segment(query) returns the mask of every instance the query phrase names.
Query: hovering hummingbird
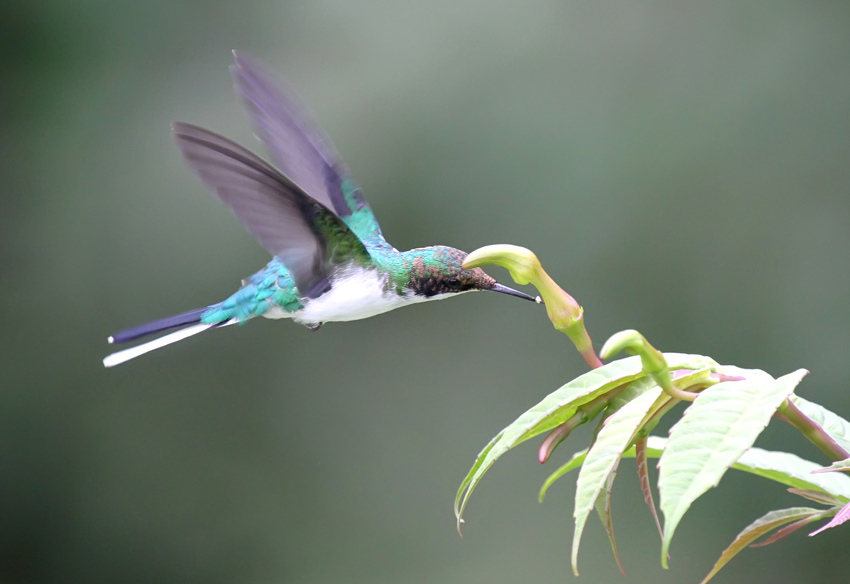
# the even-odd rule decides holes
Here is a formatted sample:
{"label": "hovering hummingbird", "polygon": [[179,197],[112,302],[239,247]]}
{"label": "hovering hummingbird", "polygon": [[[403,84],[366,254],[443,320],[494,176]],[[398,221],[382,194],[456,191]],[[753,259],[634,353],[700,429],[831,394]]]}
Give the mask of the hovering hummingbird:
{"label": "hovering hummingbird", "polygon": [[187,123],[173,123],[175,140],[188,165],[273,257],[263,269],[242,282],[242,288],[221,302],[124,330],[109,337],[109,343],[121,344],[164,331],[179,329],[146,343],[108,355],[102,362],[107,368],[209,329],[242,322],[255,317],[290,318],[314,331],[327,321],[349,321],[370,317],[408,304],[441,299],[469,291],[490,290],[534,301],[538,299],[498,283],[479,268],[462,269],[465,252],[447,246],[433,246],[400,252],[385,241],[378,222],[329,139],[303,111],[293,93],[253,61],[234,52],[235,62],[231,67],[237,93],[241,95],[259,138],[266,144],[279,170],[243,147],[215,133]]}

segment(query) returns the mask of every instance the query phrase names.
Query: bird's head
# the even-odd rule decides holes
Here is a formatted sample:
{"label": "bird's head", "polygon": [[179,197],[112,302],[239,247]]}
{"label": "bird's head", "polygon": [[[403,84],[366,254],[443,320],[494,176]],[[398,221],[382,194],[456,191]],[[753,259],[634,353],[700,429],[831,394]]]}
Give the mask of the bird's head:
{"label": "bird's head", "polygon": [[502,293],[537,302],[536,298],[501,284],[487,274],[480,268],[464,269],[462,265],[467,253],[455,248],[442,246],[410,250],[412,261],[410,265],[410,287],[416,295],[432,298],[445,295],[482,290],[488,290]]}

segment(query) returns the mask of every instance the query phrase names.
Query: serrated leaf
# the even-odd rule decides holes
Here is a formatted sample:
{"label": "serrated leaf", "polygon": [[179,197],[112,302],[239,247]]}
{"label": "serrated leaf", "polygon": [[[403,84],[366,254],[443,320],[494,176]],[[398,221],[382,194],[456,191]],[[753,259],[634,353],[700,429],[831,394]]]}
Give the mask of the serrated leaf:
{"label": "serrated leaf", "polygon": [[643,422],[662,394],[662,390],[657,387],[638,396],[609,417],[597,436],[587,455],[581,468],[577,482],[574,514],[575,524],[572,548],[572,565],[574,573],[578,576],[577,559],[581,536],[588,516],[598,498],[615,471],[623,453],[632,443]]}
{"label": "serrated leaf", "polygon": [[605,498],[597,498],[595,505],[600,520],[608,536],[609,540],[615,560],[622,574],[625,575],[625,571],[621,562],[616,541],[613,525],[613,520],[611,510],[611,494],[616,473],[616,468],[614,468],[607,478],[605,489]]}
{"label": "serrated leaf", "polygon": [[795,394],[790,397],[791,402],[807,416],[819,425],[845,450],[850,452],[850,422],[820,405],[809,401]]}
{"label": "serrated leaf", "polygon": [[[627,400],[621,400],[617,407],[621,408],[635,398],[647,392],[656,392],[658,396],[641,420],[637,423],[628,442],[634,444],[634,449],[638,463],[637,470],[645,500],[650,508],[660,535],[663,539],[663,533],[655,507],[647,467],[647,435],[665,413],[678,401],[662,393],[661,388],[653,387],[656,381],[652,376],[633,382],[626,391],[630,393]],[[619,554],[614,532],[611,510],[611,499],[613,484],[622,455],[622,449],[620,449],[615,463],[612,467],[606,481],[604,499],[597,498],[595,504],[599,516],[609,538],[614,556],[621,573],[625,573]],[[710,380],[710,370],[706,368],[694,371],[679,370],[675,382],[678,387],[690,387]],[[574,540],[574,551],[578,550],[577,536]],[[626,392],[617,395],[616,401]],[[578,567],[574,564],[574,571]]]}
{"label": "serrated leaf", "polygon": [[820,490],[804,489],[790,488],[787,489],[790,493],[798,495],[814,502],[830,506],[842,506],[844,502],[828,493],[824,493]]}
{"label": "serrated leaf", "polygon": [[645,502],[650,509],[652,515],[660,535],[663,539],[663,530],[657,512],[652,492],[651,482],[649,476],[648,467],[647,438],[644,437],[635,442],[634,449],[636,461],[637,473],[639,478],[640,486]]}
{"label": "serrated leaf", "polygon": [[821,466],[791,453],[766,450],[754,447],[747,450],[732,467],[764,477],[793,488],[816,490],[835,496],[844,502],[850,500],[850,476],[839,474],[813,474]]}
{"label": "serrated leaf", "polygon": [[[850,502],[850,477],[844,474],[828,475],[812,474],[821,467],[817,464],[790,453],[766,450],[756,447],[750,447],[731,468],[769,479],[789,487],[795,491],[804,491],[812,495],[812,499],[829,505],[832,497],[841,504]],[[582,465],[586,457],[588,450],[584,449],[575,453],[571,459],[546,479],[540,493],[541,503],[548,488],[559,478]],[[647,441],[646,453],[648,458],[660,458],[668,441],[665,437],[650,436]],[[633,446],[622,454],[624,458],[633,458],[637,455]],[[815,493],[823,493],[822,501],[814,498]]]}
{"label": "serrated leaf", "polygon": [[776,380],[764,372],[755,370],[742,371],[743,380],[722,382],[704,390],[685,412],[682,418],[671,430],[666,449],[659,463],[659,482],[660,504],[665,520],[661,559],[663,567],[667,568],[667,558],[670,544],[678,524],[692,503],[709,489],[717,485],[725,472],[741,457],[764,429],[777,409],[788,397],[805,374],[806,370],[799,370]]}
{"label": "serrated leaf", "polygon": [[[732,468],[767,478],[792,488],[819,491],[837,497],[842,503],[850,501],[850,476],[842,474],[813,474],[814,470],[821,468],[818,464],[801,458],[791,453],[765,450],[757,447],[752,447],[747,450],[732,467]],[[647,454],[651,458],[659,458],[666,447],[667,439],[654,436],[648,438]],[[624,453],[624,457],[635,457],[634,448]]]}
{"label": "serrated leaf", "polygon": [[827,467],[821,468],[812,472],[818,473],[822,473],[838,471],[846,471],[850,470],[850,458],[842,461],[838,461]]}
{"label": "serrated leaf", "polygon": [[616,394],[611,400],[606,410],[606,417],[608,417],[639,396],[658,386],[651,377],[645,376],[631,383],[621,391]]}
{"label": "serrated leaf", "polygon": [[772,534],[769,538],[751,544],[750,547],[755,548],[762,547],[773,544],[805,526],[813,522],[835,513],[829,510],[821,510],[821,513],[808,516],[786,525]]}
{"label": "serrated leaf", "polygon": [[[643,376],[639,357],[631,357],[609,363],[599,368],[592,370],[573,380],[549,395],[500,432],[481,452],[459,488],[455,502],[455,513],[459,524],[469,498],[482,477],[498,458],[515,446],[531,438],[556,427],[574,415],[578,408],[599,396],[617,387],[631,382]],[[710,358],[697,355],[670,353],[664,355],[671,369],[695,369],[708,368],[714,371],[720,367]]]}
{"label": "serrated leaf", "polygon": [[814,536],[827,529],[840,525],[850,519],[850,502],[846,505],[839,510],[838,510],[834,518],[827,524],[808,535]]}
{"label": "serrated leaf", "polygon": [[771,511],[755,521],[741,531],[729,547],[723,552],[711,571],[700,584],[705,584],[731,559],[755,540],[774,529],[795,521],[820,514],[823,511],[813,508],[798,507],[786,509]]}

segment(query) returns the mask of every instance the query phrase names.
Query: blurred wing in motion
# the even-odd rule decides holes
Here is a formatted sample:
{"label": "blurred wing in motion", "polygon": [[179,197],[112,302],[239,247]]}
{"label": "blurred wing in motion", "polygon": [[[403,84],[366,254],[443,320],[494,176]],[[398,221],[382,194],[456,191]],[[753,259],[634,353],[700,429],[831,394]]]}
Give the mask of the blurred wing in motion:
{"label": "blurred wing in motion", "polygon": [[354,233],[324,205],[305,194],[299,186],[257,156],[228,139],[207,130],[186,123],[174,123],[173,127],[176,141],[188,164],[204,183],[234,214],[269,253],[279,258],[291,273],[301,295],[310,298],[315,298],[330,288],[330,276],[333,266],[353,260],[363,263],[369,260],[368,252]]}
{"label": "blurred wing in motion", "polygon": [[362,239],[381,235],[379,226],[370,208],[352,179],[333,144],[300,103],[294,92],[250,58],[234,52],[235,63],[231,68],[236,88],[244,102],[257,134],[266,144],[275,163],[289,178],[309,195],[345,220],[353,214],[367,215],[366,219],[349,224]]}

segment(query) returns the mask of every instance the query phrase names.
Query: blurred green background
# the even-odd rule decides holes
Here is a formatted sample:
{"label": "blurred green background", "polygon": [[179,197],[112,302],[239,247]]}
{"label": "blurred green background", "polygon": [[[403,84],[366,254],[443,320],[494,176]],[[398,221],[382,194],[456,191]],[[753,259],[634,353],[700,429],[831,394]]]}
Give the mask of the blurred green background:
{"label": "blurred green background", "polygon": [[[354,171],[392,243],[401,249],[439,243],[470,250],[493,242],[533,248],[551,274],[582,303],[597,348],[613,331],[637,327],[660,349],[694,352],[779,375],[804,366],[812,371],[798,392],[849,416],[847,340],[850,313],[850,3],[781,0],[707,3],[628,1],[326,2],[115,0],[4,0],[0,10],[0,582],[144,582],[433,583],[571,581],[569,562],[573,486],[564,479],[541,506],[535,500],[542,479],[588,438],[574,435],[543,468],[536,461],[537,440],[510,453],[491,470],[470,503],[464,539],[457,537],[451,506],[455,490],[480,449],[503,425],[586,367],[537,306],[498,295],[471,295],[309,332],[291,323],[265,321],[209,333],[108,371],[101,366],[107,335],[121,328],[217,301],[268,260],[265,253],[183,165],[169,134],[172,119],[198,123],[260,150],[230,87],[230,49],[241,49],[265,61],[299,89]],[[580,561],[583,582],[698,582],[737,531],[769,509],[803,503],[778,486],[732,473],[693,507],[673,540],[671,570],[660,570],[658,536],[626,460],[614,493],[614,520],[628,578],[620,576],[601,527],[588,528]],[[717,582],[845,582],[850,529],[834,529],[814,539],[802,535],[738,557],[717,577]],[[771,427],[759,444],[822,460],[817,451],[788,429]],[[490,272],[510,284],[506,271]]]}

